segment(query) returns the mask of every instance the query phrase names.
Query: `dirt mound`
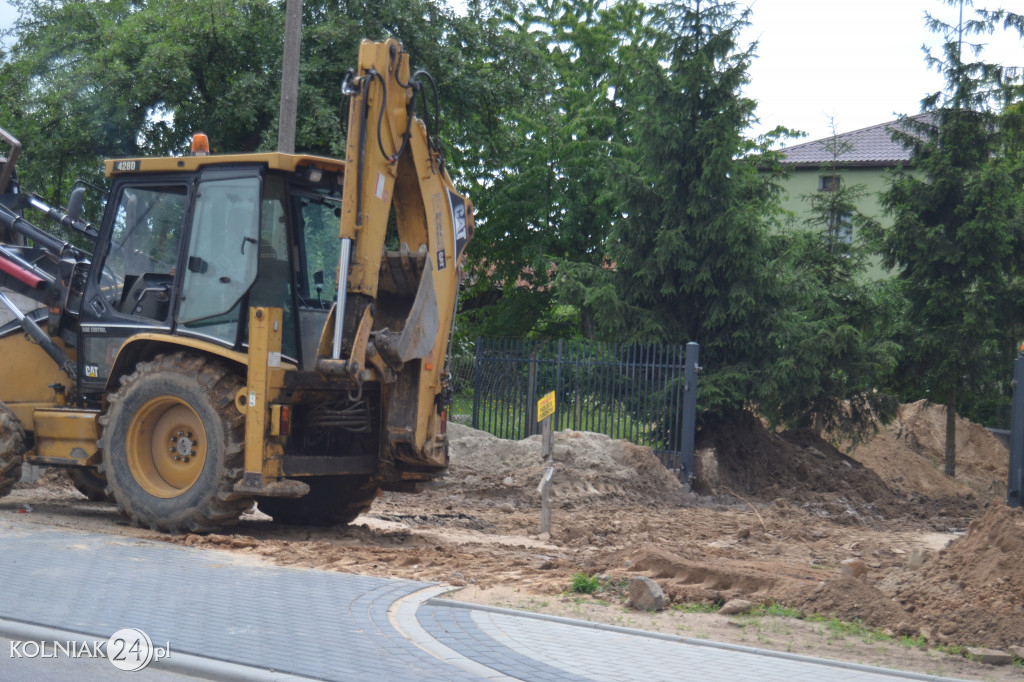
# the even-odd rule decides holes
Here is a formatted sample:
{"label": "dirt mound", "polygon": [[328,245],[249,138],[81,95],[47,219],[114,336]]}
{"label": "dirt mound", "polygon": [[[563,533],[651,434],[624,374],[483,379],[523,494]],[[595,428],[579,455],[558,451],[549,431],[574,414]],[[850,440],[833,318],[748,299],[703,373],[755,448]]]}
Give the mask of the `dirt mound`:
{"label": "dirt mound", "polygon": [[640,572],[657,581],[673,603],[700,602],[720,602],[737,595],[758,602],[769,602],[781,594],[807,592],[816,582],[815,570],[808,566],[790,565],[781,570],[777,562],[751,560],[748,556],[741,559],[732,556],[723,548],[708,548],[697,554],[678,548],[670,549],[660,545],[648,544],[632,551],[626,558],[630,565],[630,570]]}
{"label": "dirt mound", "polygon": [[838,617],[845,622],[859,622],[871,628],[888,629],[897,634],[918,635],[920,630],[915,626],[910,610],[904,608],[873,584],[857,578],[844,576],[819,583],[810,593],[790,596],[785,600],[807,613]]}
{"label": "dirt mound", "polygon": [[922,618],[931,628],[933,634],[953,641],[998,647],[1024,644],[1024,510],[1010,508],[1004,505],[992,505],[984,517],[971,522],[967,534],[957,539],[926,562],[921,570],[895,589],[896,598],[908,609],[926,614]]}
{"label": "dirt mound", "polygon": [[[638,504],[681,504],[689,495],[676,477],[666,470],[650,449],[595,433],[565,431],[554,434],[554,467],[552,501],[565,509],[590,502],[613,500]],[[500,439],[490,434],[457,424],[450,424],[448,429],[451,461],[446,483],[440,491],[447,495],[469,495],[479,499],[491,499],[498,503],[508,502],[516,506],[533,506],[539,503],[538,484],[544,472],[541,437],[534,436],[518,441]]]}
{"label": "dirt mound", "polygon": [[893,490],[906,496],[917,494],[929,497],[944,497],[974,495],[993,502],[1005,500],[1008,456],[1006,447],[982,426],[958,417],[956,421],[956,479],[951,479],[943,473],[944,461],[946,408],[941,405],[930,404],[923,400],[900,406],[895,420],[866,443],[852,450],[851,457],[875,471]]}
{"label": "dirt mound", "polygon": [[875,472],[840,452],[825,441],[808,431],[775,433],[767,429],[753,416],[745,413],[734,423],[713,433],[701,444],[701,448],[713,448],[717,462],[717,489],[705,492],[731,494],[766,503],[778,498],[782,498],[840,523],[855,523],[880,518],[898,499]]}
{"label": "dirt mound", "polygon": [[[748,413],[739,419],[705,438],[698,453],[714,453],[714,488],[700,490],[705,493],[733,495],[758,503],[765,504],[781,498],[821,518],[842,524],[878,523],[887,520],[912,520],[944,532],[960,530],[983,512],[986,502],[965,486],[890,488],[891,469],[878,471],[864,463],[882,460],[869,454],[887,449],[867,443],[858,450],[864,462],[841,452],[814,433],[804,430],[774,433]],[[990,435],[982,429],[983,435],[973,430],[972,443],[985,442],[987,447],[965,448],[965,468],[976,471],[988,471],[983,467],[997,468],[984,437]],[[891,456],[907,474],[902,480],[931,466],[906,447]],[[905,421],[903,433],[913,433],[913,421]]]}

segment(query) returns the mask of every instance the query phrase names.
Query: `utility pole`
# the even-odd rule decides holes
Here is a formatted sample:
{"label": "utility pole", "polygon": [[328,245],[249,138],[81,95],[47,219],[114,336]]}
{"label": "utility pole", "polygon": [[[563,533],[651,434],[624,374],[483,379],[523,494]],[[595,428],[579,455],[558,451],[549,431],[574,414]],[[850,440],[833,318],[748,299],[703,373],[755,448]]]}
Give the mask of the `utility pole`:
{"label": "utility pole", "polygon": [[278,152],[291,154],[295,152],[296,122],[302,18],[302,0],[287,0],[281,92],[280,99]]}

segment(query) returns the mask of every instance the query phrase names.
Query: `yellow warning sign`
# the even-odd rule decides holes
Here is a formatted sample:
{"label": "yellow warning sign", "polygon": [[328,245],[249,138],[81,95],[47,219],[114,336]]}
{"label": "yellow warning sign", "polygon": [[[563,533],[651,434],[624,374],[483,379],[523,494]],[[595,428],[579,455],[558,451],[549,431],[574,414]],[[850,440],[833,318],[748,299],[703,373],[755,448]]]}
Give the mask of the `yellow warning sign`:
{"label": "yellow warning sign", "polygon": [[537,422],[541,421],[547,417],[551,416],[555,411],[555,392],[552,391],[538,400],[537,407]]}

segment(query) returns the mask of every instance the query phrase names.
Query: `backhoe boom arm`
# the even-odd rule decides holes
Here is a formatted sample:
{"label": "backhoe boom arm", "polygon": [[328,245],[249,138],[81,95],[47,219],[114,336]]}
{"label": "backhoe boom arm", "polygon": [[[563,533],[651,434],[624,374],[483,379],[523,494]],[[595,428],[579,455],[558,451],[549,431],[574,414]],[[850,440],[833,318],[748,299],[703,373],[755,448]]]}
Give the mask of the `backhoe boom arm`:
{"label": "backhoe boom arm", "polygon": [[[381,42],[362,41],[357,68],[346,81],[345,90],[350,96],[345,185],[343,189],[340,226],[339,301],[336,313],[332,360],[321,365],[324,370],[342,363],[349,374],[362,372],[368,358],[375,359],[379,376],[386,376],[382,363],[399,372],[387,412],[386,439],[397,455],[419,460],[440,426],[433,417],[443,385],[442,376],[460,281],[462,256],[473,230],[472,204],[457,191],[447,172],[441,150],[427,124],[416,115],[417,98],[429,95],[436,98],[430,76],[421,71],[410,74],[409,60],[396,40]],[[342,358],[342,345],[351,349],[347,359]],[[398,234],[388,235],[389,224],[395,225]],[[374,302],[359,309],[360,302]]]}

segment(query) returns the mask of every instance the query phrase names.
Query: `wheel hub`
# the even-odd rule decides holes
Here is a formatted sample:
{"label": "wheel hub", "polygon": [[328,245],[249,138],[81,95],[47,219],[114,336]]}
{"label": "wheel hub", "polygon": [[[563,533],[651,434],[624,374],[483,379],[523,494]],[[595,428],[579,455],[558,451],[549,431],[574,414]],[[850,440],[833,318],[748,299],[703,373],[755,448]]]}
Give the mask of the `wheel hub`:
{"label": "wheel hub", "polygon": [[193,453],[193,448],[196,443],[192,440],[193,434],[180,431],[175,435],[171,437],[172,446],[171,451],[178,454],[174,459],[185,458],[185,462]]}

